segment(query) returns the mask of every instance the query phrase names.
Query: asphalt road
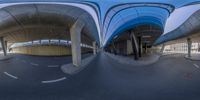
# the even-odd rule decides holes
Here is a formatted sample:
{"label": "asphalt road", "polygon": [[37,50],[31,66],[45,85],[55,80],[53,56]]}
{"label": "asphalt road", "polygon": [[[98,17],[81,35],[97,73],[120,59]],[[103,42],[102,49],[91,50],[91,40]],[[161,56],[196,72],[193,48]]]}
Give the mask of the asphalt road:
{"label": "asphalt road", "polygon": [[[98,54],[94,61],[87,66],[84,70],[77,74],[72,76],[63,73],[60,69],[60,65],[72,62],[71,61],[71,57],[43,57],[31,56],[17,55],[12,59],[8,61],[0,62],[0,100],[199,100],[200,98],[200,67],[200,61],[194,61],[186,60],[183,55],[173,55],[165,56],[161,57],[159,61],[151,65],[139,67],[124,65],[114,61],[103,53]],[[83,58],[88,56],[91,54],[83,55]]]}

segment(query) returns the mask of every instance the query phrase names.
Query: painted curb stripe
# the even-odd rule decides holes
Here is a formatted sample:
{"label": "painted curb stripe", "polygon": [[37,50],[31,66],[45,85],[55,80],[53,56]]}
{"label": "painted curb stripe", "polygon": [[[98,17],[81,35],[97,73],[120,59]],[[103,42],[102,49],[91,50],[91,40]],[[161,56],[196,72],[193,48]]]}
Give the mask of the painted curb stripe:
{"label": "painted curb stripe", "polygon": [[198,68],[200,67],[196,64],[192,64],[197,68]]}
{"label": "painted curb stripe", "polygon": [[62,81],[68,78],[65,77],[64,77],[54,80],[42,81],[42,83],[52,83]]}
{"label": "painted curb stripe", "polygon": [[19,78],[15,76],[8,73],[9,72],[4,72],[4,74],[14,79],[18,79]]}
{"label": "painted curb stripe", "polygon": [[38,64],[34,63],[29,63],[34,66],[40,66]]}

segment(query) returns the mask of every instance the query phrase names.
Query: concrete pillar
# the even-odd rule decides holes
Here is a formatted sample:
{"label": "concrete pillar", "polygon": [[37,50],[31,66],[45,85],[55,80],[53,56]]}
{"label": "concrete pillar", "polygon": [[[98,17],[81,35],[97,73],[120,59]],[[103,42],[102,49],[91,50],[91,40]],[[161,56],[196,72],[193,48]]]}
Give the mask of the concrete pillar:
{"label": "concrete pillar", "polygon": [[49,39],[48,41],[50,45],[51,40]]}
{"label": "concrete pillar", "polygon": [[137,39],[133,32],[131,32],[131,38],[133,51],[134,55],[134,59],[137,60],[139,59],[139,54],[138,56],[139,52],[139,48],[138,44]]}
{"label": "concrete pillar", "polygon": [[85,25],[84,22],[82,22],[79,18],[73,25],[70,29],[71,42],[72,56],[72,61],[73,65],[77,67],[81,65],[81,44],[80,46],[81,42],[81,33],[82,29],[84,26]]}
{"label": "concrete pillar", "polygon": [[93,53],[95,56],[97,51],[96,50],[96,42],[93,42]]}
{"label": "concrete pillar", "polygon": [[131,40],[127,40],[127,55],[129,55],[133,53],[132,41]]}
{"label": "concrete pillar", "polygon": [[39,40],[39,44],[41,44],[41,40]]}
{"label": "concrete pillar", "polygon": [[1,44],[3,51],[5,57],[7,55],[7,51],[6,49],[7,47],[6,46],[7,42],[6,45],[3,37],[0,37]]}
{"label": "concrete pillar", "polygon": [[165,48],[165,44],[162,44],[162,45],[160,53],[163,54]]}
{"label": "concrete pillar", "polygon": [[100,47],[99,49],[98,45],[96,45],[96,53],[99,53],[100,51]]}
{"label": "concrete pillar", "polygon": [[138,46],[139,44],[138,48],[139,46],[139,52],[138,50],[139,54],[139,57],[142,57],[142,39],[140,35],[138,38]]}
{"label": "concrete pillar", "polygon": [[187,39],[188,47],[188,57],[191,57],[191,52],[192,42],[190,38]]}
{"label": "concrete pillar", "polygon": [[145,46],[145,51],[144,51],[146,55],[147,53],[147,43],[145,43],[144,48]]}
{"label": "concrete pillar", "polygon": [[112,45],[113,53],[116,55],[117,54],[116,49],[117,49],[115,45],[114,41],[113,39]]}
{"label": "concrete pillar", "polygon": [[8,42],[6,41],[5,40],[5,44],[6,54],[7,52],[8,46]]}

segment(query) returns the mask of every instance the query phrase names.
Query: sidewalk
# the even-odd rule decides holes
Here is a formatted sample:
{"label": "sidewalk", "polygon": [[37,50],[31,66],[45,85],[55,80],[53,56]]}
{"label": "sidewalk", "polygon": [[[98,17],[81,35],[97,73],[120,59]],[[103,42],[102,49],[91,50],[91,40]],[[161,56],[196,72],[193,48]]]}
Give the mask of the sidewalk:
{"label": "sidewalk", "polygon": [[79,67],[74,66],[72,63],[63,65],[61,66],[61,70],[65,73],[71,75],[77,74],[78,73],[83,70],[86,66],[92,62],[98,54],[94,55],[92,55],[86,58],[82,59],[81,64]]}
{"label": "sidewalk", "polygon": [[200,54],[192,54],[191,57],[188,57],[188,55],[185,56],[186,59],[188,59],[196,61],[200,61]]}
{"label": "sidewalk", "polygon": [[6,56],[5,56],[2,54],[0,54],[0,61],[3,61],[8,60],[13,58],[13,54],[9,54]]}
{"label": "sidewalk", "polygon": [[143,57],[139,58],[139,60],[134,60],[134,57],[132,56],[121,56],[108,53],[104,53],[113,59],[114,60],[120,63],[129,65],[134,66],[144,66],[152,64],[158,61],[160,57],[161,56],[157,54],[147,55]]}

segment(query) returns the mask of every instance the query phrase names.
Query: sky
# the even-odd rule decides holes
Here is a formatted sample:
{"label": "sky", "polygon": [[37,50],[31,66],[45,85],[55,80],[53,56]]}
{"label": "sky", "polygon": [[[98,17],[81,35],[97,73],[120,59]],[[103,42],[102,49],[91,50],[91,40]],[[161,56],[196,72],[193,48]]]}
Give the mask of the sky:
{"label": "sky", "polygon": [[167,20],[164,31],[164,35],[165,34],[169,32],[172,31],[177,28],[182,24],[195,12],[200,9],[200,4],[196,5],[188,6],[176,9],[169,17]]}

